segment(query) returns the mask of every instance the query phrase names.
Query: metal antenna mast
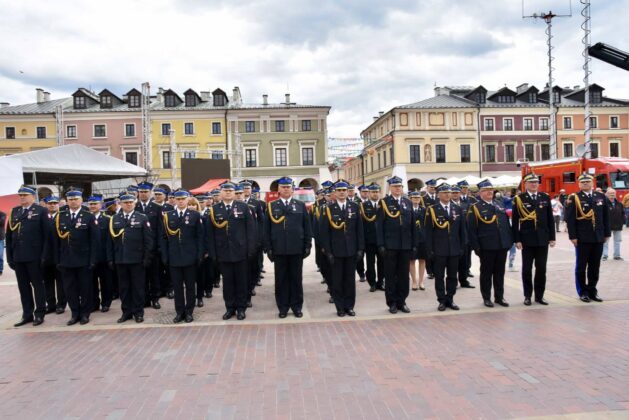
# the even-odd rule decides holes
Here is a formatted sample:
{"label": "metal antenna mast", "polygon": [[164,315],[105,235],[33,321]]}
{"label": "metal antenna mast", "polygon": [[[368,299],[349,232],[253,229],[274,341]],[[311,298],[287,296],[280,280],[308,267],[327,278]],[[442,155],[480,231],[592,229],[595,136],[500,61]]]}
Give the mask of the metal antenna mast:
{"label": "metal antenna mast", "polygon": [[590,119],[591,115],[590,102],[589,77],[591,73],[589,67],[591,59],[589,54],[591,29],[590,6],[590,0],[579,0],[583,6],[581,13],[583,20],[581,27],[584,32],[582,43],[584,48],[582,54],[584,58],[583,71],[584,69],[584,103],[585,107],[584,112],[584,125],[585,129],[584,136],[584,141],[586,153],[586,157],[591,158],[591,130]]}
{"label": "metal antenna mast", "polygon": [[554,78],[553,77],[553,72],[555,69],[551,63],[554,61],[552,39],[553,39],[552,30],[552,19],[558,17],[571,17],[572,15],[571,0],[570,3],[570,10],[569,14],[562,14],[564,15],[555,14],[551,11],[547,12],[535,13],[531,15],[525,15],[524,12],[524,0],[522,2],[522,17],[524,18],[543,19],[547,25],[545,33],[547,37],[548,74],[549,115],[549,136],[550,140],[549,144],[550,154],[550,159],[557,159],[557,140],[556,117],[556,112],[555,101],[553,89]]}
{"label": "metal antenna mast", "polygon": [[56,129],[56,141],[58,147],[64,145],[64,131],[63,110],[63,106],[59,105],[55,107]]}
{"label": "metal antenna mast", "polygon": [[143,129],[142,136],[142,149],[144,161],[143,160],[144,167],[149,173],[151,169],[151,157],[152,135],[150,113],[150,86],[148,82],[144,82],[142,85],[141,111],[142,115],[142,125]]}

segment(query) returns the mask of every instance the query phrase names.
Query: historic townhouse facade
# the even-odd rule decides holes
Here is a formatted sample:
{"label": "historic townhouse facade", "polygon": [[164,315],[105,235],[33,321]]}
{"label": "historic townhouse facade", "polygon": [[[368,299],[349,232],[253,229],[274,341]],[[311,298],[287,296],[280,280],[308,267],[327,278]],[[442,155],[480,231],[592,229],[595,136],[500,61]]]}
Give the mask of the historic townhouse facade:
{"label": "historic townhouse facade", "polygon": [[[271,183],[280,176],[292,176],[299,185],[317,188],[321,181],[330,177],[327,167],[327,118],[330,106],[301,105],[290,101],[290,96],[285,94],[285,102],[270,104],[265,94],[261,103],[243,103],[240,91],[237,86],[229,97],[222,89],[198,92],[190,88],[182,93],[160,87],[150,99],[151,154],[150,165],[152,180],[169,188],[181,186],[181,159],[230,159],[232,176],[252,179],[265,191],[276,187]],[[120,96],[106,89],[98,93],[80,87],[71,97],[51,101],[48,93],[37,89],[37,103],[13,106],[4,103],[0,104],[0,156],[57,146],[57,130],[61,124],[63,144],[78,143],[137,165],[144,167],[142,111],[142,93],[135,88]],[[60,119],[57,111],[60,106],[64,110]]]}

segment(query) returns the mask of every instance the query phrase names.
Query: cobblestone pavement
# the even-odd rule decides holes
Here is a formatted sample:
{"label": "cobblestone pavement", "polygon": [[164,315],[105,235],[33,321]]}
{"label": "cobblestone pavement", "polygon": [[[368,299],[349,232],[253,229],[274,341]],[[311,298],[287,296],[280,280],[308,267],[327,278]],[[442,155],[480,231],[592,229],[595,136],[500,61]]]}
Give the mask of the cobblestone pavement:
{"label": "cobblestone pavement", "polygon": [[[337,318],[311,258],[306,261],[304,318],[278,319],[273,296],[272,266],[267,260],[265,277],[244,322],[220,320],[224,308],[219,288],[196,312],[193,324],[170,325],[174,312],[171,300],[162,299],[163,310],[146,309],[145,324],[115,324],[120,314],[117,300],[108,314],[94,313],[88,325],[65,327],[69,314],[47,316],[43,326],[11,327],[21,314],[14,274],[7,267],[0,281],[0,418],[18,418],[297,418],[511,418],[537,416],[572,416],[576,418],[629,418],[629,230],[624,232],[623,253],[628,261],[603,261],[599,288],[604,304],[578,302],[574,284],[574,252],[565,233],[559,233],[558,246],[550,251],[547,297],[551,305],[523,307],[519,271],[507,271],[506,296],[511,308],[485,309],[478,289],[459,289],[455,299],[462,311],[437,312],[433,285],[427,280],[427,291],[412,291],[408,302],[413,313],[392,315],[387,313],[382,292],[369,293],[367,283],[357,283],[357,318]],[[519,254],[514,269],[519,270]]]}

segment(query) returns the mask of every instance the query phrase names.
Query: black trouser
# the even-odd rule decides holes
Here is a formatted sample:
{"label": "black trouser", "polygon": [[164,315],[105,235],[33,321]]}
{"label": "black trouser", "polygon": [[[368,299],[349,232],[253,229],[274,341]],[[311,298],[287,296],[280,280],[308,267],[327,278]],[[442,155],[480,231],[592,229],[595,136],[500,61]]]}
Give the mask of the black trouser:
{"label": "black trouser", "polygon": [[337,311],[346,311],[354,308],[356,296],[355,270],[356,264],[356,256],[350,257],[335,257],[331,268],[332,274],[330,291],[336,307]]}
{"label": "black trouser", "polygon": [[108,266],[108,262],[98,262],[92,272],[93,285],[92,286],[93,310],[98,310],[100,305],[104,307],[110,307],[112,300],[112,284],[113,280],[112,273]]}
{"label": "black trouser", "polygon": [[262,248],[261,246],[257,253],[257,257],[258,277],[259,277],[263,269],[264,263],[264,252]]}
{"label": "black trouser", "polygon": [[426,271],[428,275],[434,275],[433,264],[433,260],[429,258],[426,261]]}
{"label": "black trouser", "polygon": [[132,315],[139,316],[144,316],[145,288],[145,267],[140,263],[136,264],[117,264],[116,267],[118,275],[121,304],[121,308],[124,315],[128,316]]}
{"label": "black trouser", "polygon": [[[578,242],[576,249],[576,268],[575,272],[577,292],[581,295],[586,295],[590,297],[597,295],[597,285],[599,277],[600,263],[603,250],[603,243],[588,243]],[[587,283],[586,280],[586,270],[587,272]]]}
{"label": "black trouser", "polygon": [[248,284],[247,283],[248,290],[248,294],[247,298],[250,302],[252,291],[255,289],[259,276],[258,268],[259,270],[258,259],[257,254],[252,257],[248,258],[247,265],[247,272],[248,280],[247,278]]}
{"label": "black trouser", "polygon": [[504,281],[505,267],[508,249],[502,250],[480,250],[480,287],[482,296],[484,300],[491,300],[491,293],[492,283],[493,281],[494,295],[495,300],[502,300],[504,297]]}
{"label": "black trouser", "polygon": [[406,304],[406,299],[409,294],[409,269],[411,250],[386,250],[384,258],[385,286],[385,294],[387,306],[395,306],[399,308]]}
{"label": "black trouser", "polygon": [[301,311],[303,306],[303,280],[302,276],[303,264],[303,255],[274,255],[275,281],[275,296],[278,309],[280,313],[286,313],[290,308],[294,311]]}
{"label": "black trouser", "polygon": [[220,271],[223,277],[223,296],[227,310],[245,311],[246,307],[248,291],[247,284],[247,267],[246,260],[235,262],[219,262],[220,267]]}
{"label": "black trouser", "polygon": [[465,246],[464,249],[463,254],[458,260],[458,264],[457,271],[458,281],[461,286],[469,285],[468,276],[471,255],[469,246]]}
{"label": "black trouser", "polygon": [[206,272],[205,277],[205,286],[204,290],[211,294],[213,289],[216,273],[216,261],[208,258],[204,261],[203,268]]}
{"label": "black trouser", "polygon": [[195,288],[198,266],[195,264],[187,266],[179,267],[170,266],[170,275],[173,283],[174,299],[175,308],[177,315],[192,315],[195,305]]}
{"label": "black trouser", "polygon": [[435,289],[438,302],[448,305],[453,303],[453,298],[456,292],[457,280],[457,275],[460,257],[456,256],[433,256],[433,265],[435,280]]}
{"label": "black trouser", "polygon": [[169,267],[162,262],[161,257],[157,257],[158,273],[160,289],[160,296],[164,296],[173,290],[173,285],[170,276]]}
{"label": "black trouser", "polygon": [[42,274],[41,265],[40,260],[28,262],[14,262],[15,270],[22,306],[24,319],[29,319],[34,316],[43,318],[46,311],[46,292]]}
{"label": "black trouser", "polygon": [[43,267],[43,275],[45,286],[47,307],[49,310],[56,309],[65,309],[67,304],[61,273],[56,268],[55,264],[48,264]]}
{"label": "black trouser", "polygon": [[207,288],[206,284],[207,284],[208,271],[207,268],[207,259],[202,261],[201,265],[197,267],[196,284],[196,298],[201,300],[204,296],[204,293]]}
{"label": "black trouser", "polygon": [[159,265],[159,261],[161,257],[156,251],[152,255],[151,263],[149,267],[145,269],[145,305],[149,306],[152,300],[160,299],[159,298],[161,294],[160,284]]}
{"label": "black trouser", "polygon": [[[369,285],[372,286],[382,287],[384,284],[384,272],[383,261],[381,257],[377,255],[377,244],[367,244],[365,249],[366,267],[366,278]],[[376,280],[376,270],[377,272],[377,283]]]}
{"label": "black trouser", "polygon": [[361,279],[364,279],[365,277],[365,268],[364,255],[363,258],[357,259],[356,270],[357,273]]}
{"label": "black trouser", "polygon": [[221,272],[220,265],[217,261],[213,261],[212,264],[214,272],[213,277],[214,280],[213,285],[215,288],[219,287],[221,278]]}
{"label": "black trouser", "polygon": [[90,269],[86,266],[80,267],[63,267],[60,269],[62,276],[68,303],[73,317],[81,318],[86,316],[88,319],[92,311],[93,300],[92,299],[92,279]]}
{"label": "black trouser", "polygon": [[112,293],[112,299],[117,298],[120,296],[119,291],[118,276],[116,266],[114,265],[113,269],[110,269],[112,281],[111,283],[112,289],[111,287]]}
{"label": "black trouser", "polygon": [[[531,298],[534,290],[535,300],[543,299],[546,281],[546,272],[548,252],[548,245],[544,246],[523,246],[522,253],[522,278],[524,294],[525,298]],[[533,279],[532,272],[533,262],[535,265],[535,271],[534,282]]]}
{"label": "black trouser", "polygon": [[331,282],[331,265],[330,265],[326,255],[322,253],[322,257],[320,263],[320,271],[323,278],[323,279],[328,286],[330,286]]}
{"label": "black trouser", "polygon": [[320,271],[321,270],[322,260],[326,258],[325,257],[319,246],[316,243],[315,246],[315,262]]}

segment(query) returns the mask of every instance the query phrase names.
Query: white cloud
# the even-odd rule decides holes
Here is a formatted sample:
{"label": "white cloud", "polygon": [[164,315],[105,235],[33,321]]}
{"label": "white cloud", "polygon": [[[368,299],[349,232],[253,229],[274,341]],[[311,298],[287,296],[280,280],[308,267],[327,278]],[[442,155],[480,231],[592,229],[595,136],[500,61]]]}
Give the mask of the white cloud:
{"label": "white cloud", "polygon": [[[149,80],[154,89],[161,85],[182,91],[190,87],[200,91],[220,87],[229,92],[237,84],[248,101],[259,101],[263,93],[269,93],[271,101],[281,101],[288,87],[293,99],[301,103],[331,105],[333,109],[329,121],[329,135],[343,137],[358,136],[378,111],[432,96],[432,85],[484,85],[489,89],[529,82],[542,88],[546,81],[546,54],[543,22],[521,19],[521,2],[410,0],[381,1],[371,0],[268,0],[262,1],[228,0],[111,0],[107,2],[76,2],[68,0],[19,2],[0,0],[0,37],[3,55],[0,65],[0,102],[25,103],[34,101],[34,89],[40,86],[52,92],[53,99],[71,94],[77,87],[109,88],[120,94]],[[555,20],[556,80],[561,85],[582,84],[580,16],[575,8],[574,17]],[[592,42],[602,41],[627,50],[629,41],[619,0],[593,4]],[[629,98],[625,72],[594,60],[592,80],[606,87],[608,96]]]}

